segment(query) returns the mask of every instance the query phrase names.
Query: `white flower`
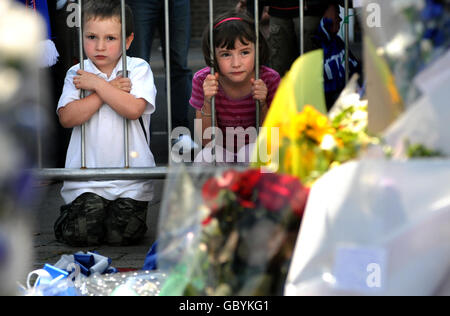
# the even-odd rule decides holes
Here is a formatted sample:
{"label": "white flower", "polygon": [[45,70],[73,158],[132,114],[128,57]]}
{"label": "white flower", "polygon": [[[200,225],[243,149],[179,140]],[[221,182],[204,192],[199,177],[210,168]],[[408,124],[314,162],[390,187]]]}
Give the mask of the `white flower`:
{"label": "white flower", "polygon": [[320,146],[321,149],[326,151],[330,151],[331,150],[337,146],[335,139],[332,135],[328,134],[326,134],[323,138],[321,143]]}
{"label": "white flower", "polygon": [[423,0],[391,0],[392,7],[395,13],[400,13],[411,7],[415,7],[417,11],[418,10],[421,10],[424,6],[425,4]]}
{"label": "white flower", "polygon": [[3,130],[0,130],[0,151],[2,152],[2,156],[0,158],[0,178],[9,178],[14,171],[18,168],[20,161],[20,156],[16,145],[13,140],[9,137],[7,132]]}
{"label": "white flower", "polygon": [[5,69],[0,68],[0,107],[7,107],[12,104],[12,102],[8,102],[18,90],[20,86],[20,74],[15,69],[11,68],[3,68]]}
{"label": "white flower", "polygon": [[2,8],[6,10],[0,12],[0,58],[8,60],[21,60],[36,63],[40,54],[39,45],[40,41],[44,39],[44,24],[42,18],[32,11],[19,6],[12,6],[2,6]]}
{"label": "white flower", "polygon": [[357,109],[352,115],[352,120],[355,121],[367,120],[368,118],[368,112],[364,110],[360,109]]}
{"label": "white flower", "polygon": [[409,34],[400,32],[388,43],[387,44],[385,48],[385,52],[391,57],[396,58],[401,57],[404,53],[407,47],[408,47],[416,40]]}
{"label": "white flower", "polygon": [[343,103],[347,106],[345,107],[353,106],[358,104],[360,100],[360,97],[358,93],[351,93],[343,97]]}
{"label": "white flower", "polygon": [[420,44],[421,44],[421,49],[423,53],[430,53],[432,51],[433,47],[432,41],[428,39],[423,39]]}

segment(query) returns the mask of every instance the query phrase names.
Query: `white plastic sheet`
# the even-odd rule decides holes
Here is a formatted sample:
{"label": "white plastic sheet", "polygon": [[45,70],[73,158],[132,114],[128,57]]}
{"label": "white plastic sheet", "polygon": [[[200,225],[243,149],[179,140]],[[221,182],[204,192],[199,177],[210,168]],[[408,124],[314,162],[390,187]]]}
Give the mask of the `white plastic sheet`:
{"label": "white plastic sheet", "polygon": [[405,141],[409,141],[412,144],[422,144],[431,149],[439,151],[450,157],[450,109],[449,105],[450,95],[450,73],[446,67],[449,57],[446,55],[435,65],[442,66],[442,71],[437,71],[433,73],[437,80],[427,80],[432,75],[428,70],[421,74],[420,80],[426,80],[427,84],[423,83],[423,91],[427,92],[412,105],[409,108],[396,122],[389,127],[384,136],[387,143],[393,147],[394,151],[394,156],[401,157],[405,155]]}
{"label": "white plastic sheet", "polygon": [[450,257],[450,160],[418,160],[403,162],[376,160],[364,160],[359,162],[351,162],[335,169],[322,177],[312,188],[297,242],[285,288],[285,295],[437,295],[449,276]]}

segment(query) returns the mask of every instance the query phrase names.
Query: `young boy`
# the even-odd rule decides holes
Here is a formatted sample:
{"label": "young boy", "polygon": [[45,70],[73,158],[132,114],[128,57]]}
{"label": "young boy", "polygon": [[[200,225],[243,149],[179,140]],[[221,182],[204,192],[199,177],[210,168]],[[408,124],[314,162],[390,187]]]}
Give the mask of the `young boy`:
{"label": "young boy", "polygon": [[[142,59],[126,57],[129,78],[123,78],[120,74],[122,70],[121,19],[120,0],[90,0],[83,7],[83,28],[84,50],[88,59],[84,61],[84,71],[77,65],[71,68],[66,75],[63,92],[58,104],[57,112],[61,124],[66,128],[73,128],[66,159],[66,168],[81,168],[81,125],[85,123],[86,143],[86,168],[124,168],[124,118],[129,119],[129,162],[131,167],[150,167],[155,166],[154,158],[149,146],[149,135],[150,115],[154,112],[156,91],[153,74],[148,63]],[[143,237],[147,229],[146,218],[148,203],[153,197],[152,181],[136,180],[118,180],[116,181],[65,181],[61,193],[64,200],[67,204],[61,207],[61,214],[54,226],[56,240],[76,246],[95,245],[105,241],[110,244],[121,245],[135,243]],[[126,7],[126,48],[129,48],[134,37],[131,10]],[[85,89],[87,97],[80,99],[80,89]]]}

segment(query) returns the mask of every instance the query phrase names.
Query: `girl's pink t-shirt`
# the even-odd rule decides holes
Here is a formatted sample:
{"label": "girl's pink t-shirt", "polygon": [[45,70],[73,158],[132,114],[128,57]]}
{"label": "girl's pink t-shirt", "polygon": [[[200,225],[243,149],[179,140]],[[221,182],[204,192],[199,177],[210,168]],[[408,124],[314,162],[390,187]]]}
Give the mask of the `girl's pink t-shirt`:
{"label": "girl's pink t-shirt", "polygon": [[[256,126],[256,106],[252,94],[239,99],[232,99],[227,96],[219,84],[219,90],[215,98],[217,123],[223,134],[226,135],[226,128],[231,127],[235,128],[238,127],[247,128]],[[204,101],[203,83],[210,72],[210,68],[206,67],[195,74],[192,83],[192,94],[190,100],[191,106],[198,110],[202,108]],[[260,73],[260,77],[265,83],[268,90],[267,100],[269,108],[280,82],[280,75],[274,70],[265,66],[261,66]],[[246,145],[249,142],[247,138]]]}

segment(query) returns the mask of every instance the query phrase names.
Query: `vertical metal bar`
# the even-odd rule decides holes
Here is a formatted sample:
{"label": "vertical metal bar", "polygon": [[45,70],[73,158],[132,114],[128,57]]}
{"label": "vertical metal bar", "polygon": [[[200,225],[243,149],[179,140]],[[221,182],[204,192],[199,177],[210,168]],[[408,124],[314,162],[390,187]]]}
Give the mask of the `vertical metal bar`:
{"label": "vertical metal bar", "polygon": [[[121,34],[122,42],[122,74],[123,78],[128,78],[127,65],[126,34],[126,15],[125,0],[121,0],[121,24],[122,30]],[[129,120],[125,118],[124,119],[124,167],[129,169]]]}
{"label": "vertical metal bar", "polygon": [[345,0],[344,18],[345,38],[345,80],[346,84],[348,83],[349,79],[349,1]]}
{"label": "vertical metal bar", "polygon": [[299,36],[300,52],[300,56],[304,54],[304,0],[299,0]]}
{"label": "vertical metal bar", "polygon": [[[215,97],[212,97],[211,102],[211,117],[212,137],[211,135],[213,147],[211,152],[214,165],[216,165],[216,133],[215,128],[216,116]],[[209,37],[210,45],[210,58],[215,64],[215,49],[214,45],[213,26],[213,0],[209,0],[209,33],[210,39]],[[210,72],[213,75],[215,75],[215,71],[214,67],[211,67]]]}
{"label": "vertical metal bar", "polygon": [[[84,67],[83,36],[83,23],[82,16],[83,2],[84,1],[80,0],[78,2],[79,8],[78,12],[79,30],[79,49],[80,69],[84,71]],[[85,124],[84,122],[81,126],[81,167],[82,169],[86,169],[86,139]],[[85,97],[85,91],[81,88],[80,95],[80,99],[86,98]]]}
{"label": "vertical metal bar", "polygon": [[165,54],[166,68],[166,88],[167,102],[168,136],[168,161],[169,167],[172,163],[171,154],[171,143],[172,121],[172,110],[171,106],[172,102],[171,97],[171,79],[170,56],[170,38],[169,15],[169,1],[165,0],[164,3],[165,28]]}
{"label": "vertical metal bar", "polygon": [[[260,77],[260,58],[259,45],[260,41],[259,34],[259,0],[254,0],[255,18],[255,33],[256,37],[255,42],[255,80],[258,80]],[[260,103],[257,99],[256,102],[256,126],[257,132],[259,132],[260,122]]]}
{"label": "vertical metal bar", "polygon": [[35,106],[36,108],[37,131],[37,164],[40,169],[43,167],[42,146],[42,128],[41,111],[42,99],[41,94],[42,96],[41,91],[42,87],[40,86],[38,90],[38,101]]}

